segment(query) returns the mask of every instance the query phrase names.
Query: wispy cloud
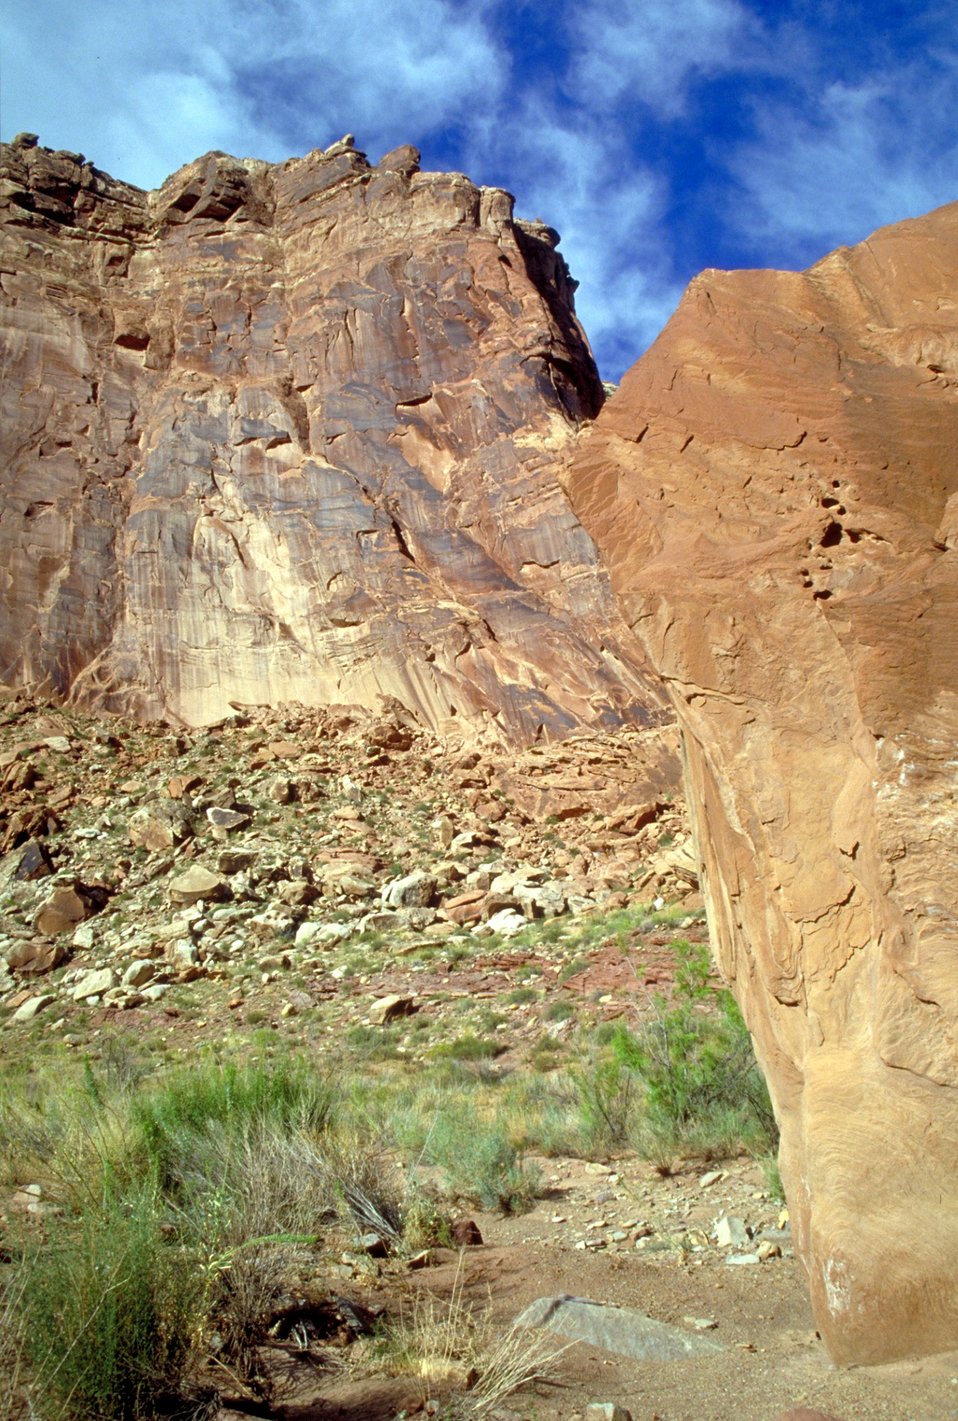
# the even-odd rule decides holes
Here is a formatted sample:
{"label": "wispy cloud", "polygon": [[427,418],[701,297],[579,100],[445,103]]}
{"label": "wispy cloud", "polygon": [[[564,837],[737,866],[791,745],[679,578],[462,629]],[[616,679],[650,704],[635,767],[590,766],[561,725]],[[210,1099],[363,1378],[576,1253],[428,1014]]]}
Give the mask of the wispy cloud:
{"label": "wispy cloud", "polygon": [[877,227],[958,199],[958,142],[953,123],[929,122],[929,116],[958,113],[958,56],[939,55],[891,73],[875,73],[860,83],[829,82],[818,95],[806,97],[800,109],[794,101],[772,99],[757,108],[754,136],[728,153],[727,167],[737,180],[738,190],[727,202],[726,217],[736,213],[747,242],[756,253],[774,249],[781,259],[804,263],[834,246],[858,241]]}
{"label": "wispy cloud", "polygon": [[373,158],[404,141],[421,146],[427,166],[456,168],[514,191],[520,215],[539,215],[562,233],[562,249],[580,286],[577,306],[604,373],[614,376],[654,338],[693,271],[708,265],[804,265],[835,245],[958,196],[958,156],[953,117],[958,108],[958,46],[951,7],[924,0],[909,5],[743,0],[421,0],[63,0],[33,0],[0,11],[3,134],[33,129],[48,146],[78,149],[116,176],[150,187],[209,148],[276,161],[327,144],[349,130]]}
{"label": "wispy cloud", "polygon": [[703,76],[743,65],[759,28],[754,16],[737,0],[646,0],[640,5],[623,5],[615,0],[587,0],[571,10],[569,23],[574,39],[574,56],[570,78],[583,102],[592,109],[607,110],[640,102],[653,108],[660,118],[674,117],[683,111],[689,88]]}
{"label": "wispy cloud", "polygon": [[616,377],[657,334],[682,292],[672,274],[662,218],[668,195],[666,182],[646,166],[622,163],[618,151],[606,141],[600,121],[584,119],[574,126],[556,109],[531,96],[493,126],[479,126],[471,136],[471,171],[492,173],[493,179],[517,193],[517,216],[536,217],[560,228],[561,251],[580,285],[576,298],[577,312],[605,373]]}

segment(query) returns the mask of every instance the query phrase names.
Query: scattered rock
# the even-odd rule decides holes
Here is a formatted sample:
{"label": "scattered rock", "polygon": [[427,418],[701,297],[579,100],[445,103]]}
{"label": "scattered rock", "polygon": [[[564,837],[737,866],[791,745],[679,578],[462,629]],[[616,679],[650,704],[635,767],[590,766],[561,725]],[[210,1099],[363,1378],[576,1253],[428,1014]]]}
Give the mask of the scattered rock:
{"label": "scattered rock", "polygon": [[54,866],[48,851],[37,839],[32,838],[25,843],[20,851],[18,863],[13,876],[18,881],[36,881],[54,872]]}
{"label": "scattered rock", "polygon": [[103,907],[109,895],[102,889],[87,886],[76,880],[73,884],[57,888],[41,905],[34,916],[34,926],[37,931],[49,937],[74,929],[76,925],[97,912]]}
{"label": "scattered rock", "polygon": [[5,952],[5,961],[8,968],[24,976],[41,975],[54,969],[68,959],[70,955],[69,949],[62,941],[48,942],[32,939],[16,944]]}
{"label": "scattered rock", "polygon": [[437,885],[434,877],[418,869],[411,874],[392,880],[384,885],[381,891],[381,901],[386,908],[423,908],[431,906],[436,899]]}
{"label": "scattered rock", "polygon": [[117,977],[113,969],[109,967],[91,969],[83,973],[78,981],[71,987],[71,995],[75,1001],[83,1001],[93,997],[99,997],[116,985]]}
{"label": "scattered rock", "polygon": [[390,994],[373,1002],[368,1012],[369,1019],[373,1024],[384,1025],[392,1021],[415,1013],[418,1009],[414,997],[397,994]]}
{"label": "scattered rock", "polygon": [[170,882],[169,893],[173,904],[189,905],[202,901],[217,902],[229,897],[229,887],[224,878],[212,872],[199,864],[195,864]]}
{"label": "scattered rock", "polygon": [[748,1243],[751,1236],[745,1222],[741,1218],[722,1215],[715,1224],[713,1236],[718,1247],[739,1246]]}
{"label": "scattered rock", "polygon": [[133,846],[143,848],[151,852],[161,852],[182,843],[193,836],[193,825],[189,812],[182,803],[168,800],[157,800],[141,807],[130,816],[127,828],[129,840]]}
{"label": "scattered rock", "polygon": [[51,994],[41,994],[29,998],[19,1006],[13,1014],[12,1020],[19,1022],[30,1022],[42,1011],[57,999]]}
{"label": "scattered rock", "polygon": [[643,1361],[677,1361],[701,1354],[724,1350],[718,1342],[684,1332],[679,1328],[650,1318],[634,1310],[594,1302],[587,1299],[563,1296],[539,1298],[516,1318],[514,1325],[518,1327],[540,1327],[577,1341],[584,1341],[617,1354]]}

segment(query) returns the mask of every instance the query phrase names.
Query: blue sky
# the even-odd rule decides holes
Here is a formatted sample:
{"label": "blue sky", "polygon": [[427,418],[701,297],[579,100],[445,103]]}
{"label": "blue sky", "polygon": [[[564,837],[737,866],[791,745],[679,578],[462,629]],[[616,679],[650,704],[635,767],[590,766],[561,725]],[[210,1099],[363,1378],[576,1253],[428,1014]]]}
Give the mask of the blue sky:
{"label": "blue sky", "polygon": [[958,198],[958,3],[839,0],[497,0],[30,0],[0,16],[0,127],[5,138],[27,129],[48,146],[79,150],[112,175],[148,187],[210,148],[274,161],[324,146],[350,130],[373,161],[398,143],[416,143],[428,169],[452,169],[515,193],[517,215],[542,218],[561,231],[563,252],[581,285],[576,303],[605,377],[614,379],[655,338],[691,276],[704,267],[805,267],[836,245],[858,241],[877,227]]}

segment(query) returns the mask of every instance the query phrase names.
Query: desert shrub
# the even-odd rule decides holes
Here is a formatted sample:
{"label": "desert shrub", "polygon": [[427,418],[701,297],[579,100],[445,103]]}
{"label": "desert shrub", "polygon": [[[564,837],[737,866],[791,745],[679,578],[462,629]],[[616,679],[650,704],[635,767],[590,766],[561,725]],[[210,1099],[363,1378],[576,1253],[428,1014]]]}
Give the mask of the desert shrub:
{"label": "desert shrub", "polygon": [[546,1021],[562,1021],[570,1019],[574,1014],[574,1008],[568,1001],[562,1000],[557,1000],[550,1003],[545,1010],[543,1016]]}
{"label": "desert shrub", "polygon": [[621,1148],[630,1142],[640,1091],[635,1073],[614,1048],[612,1052],[599,1052],[582,1067],[570,1073],[578,1101],[581,1137],[586,1151],[593,1152]]}
{"label": "desert shrub", "polygon": [[457,1196],[505,1213],[522,1212],[540,1195],[541,1179],[539,1171],[525,1163],[505,1127],[497,1122],[488,1122],[462,1110],[461,1105],[451,1101],[449,1107],[437,1116],[423,1147],[423,1159],[441,1169],[448,1189]]}
{"label": "desert shrub", "polygon": [[532,1151],[546,1156],[567,1155],[581,1155],[585,1147],[575,1087],[569,1074],[563,1073],[551,1075],[517,1075],[505,1089],[497,1116],[507,1127],[512,1141],[520,1151]]}
{"label": "desert shrub", "polygon": [[40,1416],[88,1421],[137,1421],[154,1416],[161,1399],[176,1392],[193,1359],[199,1323],[200,1280],[190,1260],[169,1246],[162,1232],[162,1213],[152,1186],[121,1199],[105,1196],[99,1210],[88,1209],[76,1221],[64,1222],[24,1265],[21,1302],[33,1408]]}
{"label": "desert shrub", "polygon": [[275,1301],[291,1275],[314,1267],[311,1251],[337,1213],[335,1188],[323,1155],[317,1153],[314,1138],[300,1131],[292,1133],[282,1124],[262,1119],[240,1130],[219,1121],[211,1121],[202,1137],[194,1134],[190,1154],[177,1181],[172,1217],[178,1240],[192,1259],[203,1282],[202,1301],[207,1335],[217,1334],[217,1359],[228,1364],[244,1382],[260,1395],[267,1394],[259,1362],[259,1347],[273,1317]]}
{"label": "desert shrub", "polygon": [[0,1377],[4,1378],[0,1390],[0,1421],[25,1421],[29,1414],[30,1402],[25,1364],[27,1335],[23,1298],[28,1268],[22,1260],[18,1263],[12,1260],[0,1273]]}
{"label": "desert shrub", "polygon": [[417,1378],[423,1402],[442,1394],[445,1403],[441,1414],[453,1421],[466,1421],[495,1413],[506,1398],[531,1382],[550,1380],[555,1374],[557,1360],[572,1344],[562,1344],[537,1329],[512,1328],[505,1332],[494,1323],[491,1306],[472,1303],[466,1296],[462,1259],[448,1300],[425,1290],[417,1293],[383,1325],[372,1347],[385,1371]]}
{"label": "desert shrub", "polygon": [[661,1159],[670,1153],[709,1158],[726,1156],[743,1148],[758,1152],[772,1148],[778,1136],[767,1088],[756,1061],[749,1035],[734,999],[726,989],[712,993],[708,949],[678,941],[675,988],[671,1004],[661,997],[654,998],[655,1018],[635,1033],[621,1026],[611,1041],[611,1061],[641,1084],[642,1109],[637,1132],[637,1145],[650,1157]]}
{"label": "desert shrub", "polygon": [[462,1036],[450,1041],[438,1043],[429,1049],[430,1058],[441,1059],[446,1058],[461,1061],[477,1061],[493,1059],[505,1050],[505,1046],[501,1042],[489,1037],[480,1037],[470,1031]]}

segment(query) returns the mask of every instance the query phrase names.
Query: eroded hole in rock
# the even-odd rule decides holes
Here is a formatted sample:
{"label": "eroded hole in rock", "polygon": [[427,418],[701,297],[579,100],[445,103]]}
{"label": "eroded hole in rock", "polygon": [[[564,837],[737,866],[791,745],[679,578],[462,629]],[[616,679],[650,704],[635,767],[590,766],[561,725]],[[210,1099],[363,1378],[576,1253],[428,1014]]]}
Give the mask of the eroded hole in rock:
{"label": "eroded hole in rock", "polygon": [[399,551],[403,557],[407,558],[410,562],[416,562],[408,546],[397,519],[393,518],[391,524],[395,536]]}
{"label": "eroded hole in rock", "polygon": [[825,527],[820,540],[820,546],[824,548],[833,547],[839,544],[843,535],[843,530],[842,525],[833,520]]}

